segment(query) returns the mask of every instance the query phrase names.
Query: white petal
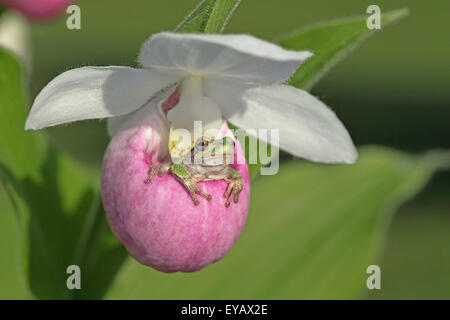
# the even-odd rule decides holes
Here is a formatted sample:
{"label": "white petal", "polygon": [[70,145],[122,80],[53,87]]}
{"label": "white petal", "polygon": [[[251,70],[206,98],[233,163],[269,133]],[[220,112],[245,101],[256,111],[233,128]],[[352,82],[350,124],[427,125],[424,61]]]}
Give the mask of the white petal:
{"label": "white petal", "polygon": [[155,93],[180,79],[179,75],[155,70],[135,69],[127,67],[83,67],[62,73],[50,82],[39,94],[35,100],[26,123],[25,129],[39,129],[50,126],[86,119],[103,118],[122,115],[132,112],[143,106]]}
{"label": "white petal", "polygon": [[[166,116],[161,109],[160,103],[167,100],[174,92],[178,85],[178,81],[173,85],[168,87],[164,90],[155,95],[153,99],[147,103],[141,108],[135,112],[134,112],[120,116],[116,116],[108,119],[107,122],[107,128],[109,136],[112,137],[119,131],[128,129],[132,127],[141,125],[148,122],[150,116],[152,118],[151,113],[157,112],[164,121],[164,118],[168,127],[170,125],[166,118]],[[127,124],[125,125],[125,121]]]}
{"label": "white petal", "polygon": [[258,84],[268,84],[281,83],[289,79],[303,61],[310,57],[313,53],[306,51],[289,51],[269,42],[264,41],[248,35],[178,34],[165,32],[154,35],[145,42],[141,50],[139,61],[144,67],[177,70],[182,70],[187,73],[196,73],[205,74],[215,77],[224,77],[243,82],[248,82]]}
{"label": "white petal", "polygon": [[169,142],[172,159],[176,158],[180,158],[191,150],[196,138],[196,133],[199,135],[214,138],[218,135],[221,129],[223,121],[222,115],[220,109],[212,99],[203,95],[203,79],[198,77],[186,77],[181,83],[181,95],[178,104],[168,111],[167,118],[171,124],[171,128]]}
{"label": "white petal", "polygon": [[221,82],[210,83],[207,87],[207,94],[215,99],[221,108],[223,115],[233,124],[244,129],[279,129],[279,144],[274,145],[296,156],[319,162],[332,163],[336,162],[353,163],[357,160],[357,153],[351,138],[344,126],[334,113],[322,102],[305,91],[290,86],[280,85],[265,87],[245,89],[237,86],[232,87],[229,83]]}

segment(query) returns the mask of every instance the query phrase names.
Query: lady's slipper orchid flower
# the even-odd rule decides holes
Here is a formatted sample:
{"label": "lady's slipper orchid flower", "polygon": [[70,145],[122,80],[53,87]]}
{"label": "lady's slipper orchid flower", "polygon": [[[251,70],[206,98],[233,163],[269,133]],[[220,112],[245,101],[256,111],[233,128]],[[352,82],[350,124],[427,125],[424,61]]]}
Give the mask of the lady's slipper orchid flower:
{"label": "lady's slipper orchid flower", "polygon": [[[305,51],[290,51],[247,35],[211,35],[160,33],[153,36],[143,45],[139,58],[142,69],[123,67],[86,67],[70,70],[58,76],[46,86],[36,98],[26,123],[26,129],[36,129],[85,119],[108,118],[108,130],[112,138],[105,155],[102,174],[102,196],[109,223],[113,231],[124,244],[132,256],[142,263],[166,272],[197,270],[223,257],[237,239],[245,223],[249,201],[249,178],[244,156],[238,141],[233,136],[234,160],[228,178],[199,182],[195,189],[192,184],[185,184],[190,194],[172,176],[164,175],[156,178],[148,184],[150,173],[155,174],[152,168],[164,166],[164,159],[170,155],[172,160],[185,157],[188,152],[205,151],[203,143],[198,150],[197,141],[184,139],[181,132],[194,130],[194,121],[202,121],[202,136],[208,141],[232,135],[224,119],[244,129],[279,129],[280,142],[277,146],[297,156],[315,161],[352,163],[358,158],[351,138],[340,121],[323,103],[306,92],[283,84],[312,53]],[[223,204],[224,189],[235,202],[228,208]],[[233,177],[239,177],[239,191],[231,183]],[[175,173],[178,178],[190,172]],[[205,199],[197,200],[196,194],[203,195]]]}
{"label": "lady's slipper orchid flower", "polygon": [[6,6],[12,9],[15,9],[21,12],[28,17],[32,19],[39,20],[49,19],[65,11],[68,5],[74,2],[74,0],[2,0],[5,5]]}

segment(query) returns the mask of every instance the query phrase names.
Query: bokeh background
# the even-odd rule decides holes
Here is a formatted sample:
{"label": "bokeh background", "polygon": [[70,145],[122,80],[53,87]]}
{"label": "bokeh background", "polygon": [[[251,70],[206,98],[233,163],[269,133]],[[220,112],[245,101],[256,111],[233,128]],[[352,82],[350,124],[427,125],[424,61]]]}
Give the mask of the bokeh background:
{"label": "bokeh background", "polygon": [[[357,145],[375,144],[388,146],[412,153],[418,153],[437,148],[450,149],[450,42],[448,34],[450,30],[450,2],[446,0],[425,1],[421,0],[348,0],[344,1],[326,0],[244,0],[232,18],[225,32],[232,33],[248,33],[270,40],[292,30],[311,23],[332,18],[364,14],[369,4],[378,4],[382,11],[407,6],[411,12],[407,18],[375,35],[336,67],[314,87],[313,92],[334,109],[347,127]],[[82,30],[69,31],[65,26],[65,16],[51,22],[32,24],[34,54],[33,75],[29,83],[32,99],[47,82],[66,69],[87,65],[136,65],[137,53],[141,44],[150,34],[164,30],[171,30],[196,4],[198,0],[128,0],[79,0],[82,13]],[[435,175],[426,188],[397,212],[389,229],[380,264],[382,271],[382,290],[375,292],[365,292],[363,297],[374,299],[409,298],[450,298],[450,173],[444,171]],[[93,174],[99,174],[103,152],[108,142],[104,121],[89,121],[47,130],[56,144],[87,165]],[[4,192],[0,188],[0,208],[7,211],[8,205]],[[8,252],[7,235],[1,235],[0,252]]]}

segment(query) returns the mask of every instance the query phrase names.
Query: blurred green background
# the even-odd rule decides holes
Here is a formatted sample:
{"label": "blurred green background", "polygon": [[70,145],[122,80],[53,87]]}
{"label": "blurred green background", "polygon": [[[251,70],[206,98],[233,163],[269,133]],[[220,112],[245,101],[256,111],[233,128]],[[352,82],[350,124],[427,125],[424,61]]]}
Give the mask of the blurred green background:
{"label": "blurred green background", "polygon": [[[376,144],[389,146],[408,152],[417,153],[436,148],[450,148],[450,41],[447,33],[450,29],[450,2],[446,0],[423,1],[419,0],[390,0],[384,1],[348,0],[344,1],[324,0],[243,0],[227,27],[227,33],[249,33],[265,39],[272,40],[285,33],[311,23],[333,18],[364,14],[369,4],[378,4],[382,11],[407,6],[411,13],[406,19],[376,34],[335,68],[313,89],[313,93],[333,108],[345,124],[357,145]],[[126,2],[115,0],[79,0],[82,13],[82,30],[67,31],[64,17],[50,23],[34,23],[33,28],[34,62],[32,78],[30,82],[31,100],[48,81],[64,70],[85,65],[135,65],[140,44],[152,33],[173,29],[196,4],[198,0],[135,0]],[[363,293],[370,298],[450,298],[450,174],[444,172],[436,175],[420,195],[403,206],[394,217],[381,259],[382,291]],[[99,174],[103,152],[108,142],[104,121],[90,121],[47,130],[57,145],[88,165],[93,174]],[[0,190],[0,208],[7,207],[4,192]]]}

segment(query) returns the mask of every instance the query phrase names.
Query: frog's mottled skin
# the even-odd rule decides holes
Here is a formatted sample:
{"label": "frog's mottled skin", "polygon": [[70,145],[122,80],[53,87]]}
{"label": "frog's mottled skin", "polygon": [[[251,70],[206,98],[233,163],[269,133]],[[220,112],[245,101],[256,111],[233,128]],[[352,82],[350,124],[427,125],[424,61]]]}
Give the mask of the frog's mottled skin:
{"label": "frog's mottled skin", "polygon": [[166,173],[168,173],[172,175],[183,184],[188,191],[195,205],[200,205],[196,193],[211,201],[211,196],[200,189],[196,182],[202,181],[217,180],[224,180],[229,184],[224,195],[227,200],[224,206],[229,207],[232,201],[237,203],[239,199],[239,194],[242,190],[243,186],[241,175],[234,169],[228,166],[228,161],[234,158],[234,151],[235,145],[233,139],[226,137],[216,140],[203,137],[198,139],[190,152],[183,156],[181,163],[175,163],[167,162],[159,167],[155,166],[151,166],[148,172],[148,176],[145,182],[150,183],[157,172],[160,177]]}

